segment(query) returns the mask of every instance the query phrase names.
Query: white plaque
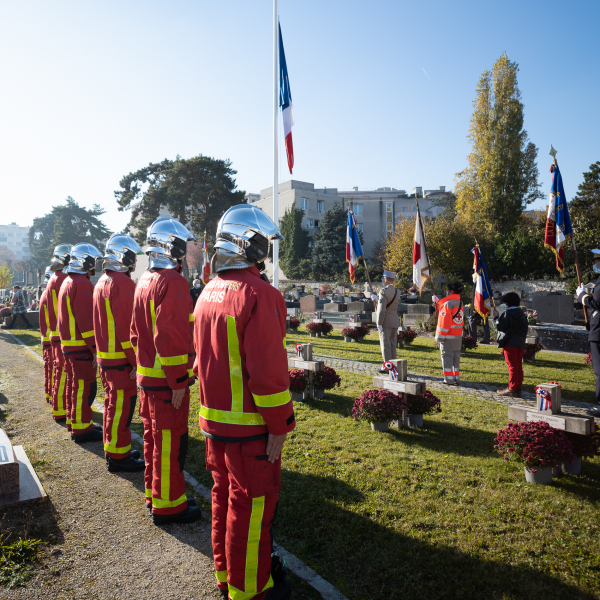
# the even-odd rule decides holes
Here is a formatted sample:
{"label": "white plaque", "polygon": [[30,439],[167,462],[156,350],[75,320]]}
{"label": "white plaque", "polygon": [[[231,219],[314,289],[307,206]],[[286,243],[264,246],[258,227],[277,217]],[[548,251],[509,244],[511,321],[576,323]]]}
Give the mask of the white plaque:
{"label": "white plaque", "polygon": [[295,363],[295,368],[302,369],[309,369],[309,363],[305,361],[296,360]]}
{"label": "white plaque", "polygon": [[562,430],[566,430],[566,419],[553,416],[537,412],[526,411],[526,420],[534,422],[540,421],[544,421],[553,427]]}

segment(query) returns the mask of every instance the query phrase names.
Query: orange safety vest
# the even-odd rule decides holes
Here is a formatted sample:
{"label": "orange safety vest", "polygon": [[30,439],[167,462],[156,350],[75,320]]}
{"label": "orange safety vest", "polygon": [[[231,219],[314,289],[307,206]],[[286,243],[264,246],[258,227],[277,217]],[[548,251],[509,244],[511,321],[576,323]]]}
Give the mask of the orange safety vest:
{"label": "orange safety vest", "polygon": [[436,308],[438,312],[438,319],[436,335],[449,338],[462,336],[464,321],[464,311],[462,303],[458,294],[452,294],[440,300],[436,304]]}

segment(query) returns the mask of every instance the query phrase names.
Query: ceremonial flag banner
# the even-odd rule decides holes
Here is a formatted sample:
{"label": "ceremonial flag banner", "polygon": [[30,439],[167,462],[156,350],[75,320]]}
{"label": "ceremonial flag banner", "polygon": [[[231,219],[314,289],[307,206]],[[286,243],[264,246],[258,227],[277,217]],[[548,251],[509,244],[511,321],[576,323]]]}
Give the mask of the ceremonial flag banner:
{"label": "ceremonial flag banner", "polygon": [[472,249],[474,256],[474,269],[476,276],[476,282],[474,304],[474,309],[482,316],[485,323],[491,311],[491,299],[492,295],[490,282],[487,273],[484,261],[478,246]]}
{"label": "ceremonial flag banner", "polygon": [[358,260],[363,257],[363,253],[353,212],[349,210],[348,215],[347,233],[346,250],[346,260],[349,265],[349,270],[351,282],[354,283],[355,279],[355,267],[358,263]]}
{"label": "ceremonial flag banner", "polygon": [[430,266],[426,250],[425,239],[419,207],[417,205],[417,212],[415,232],[413,246],[413,283],[418,289],[420,294],[425,284],[430,278]]}
{"label": "ceremonial flag banner", "polygon": [[552,165],[551,170],[553,176],[550,194],[544,242],[546,246],[552,249],[556,257],[556,266],[559,272],[564,272],[564,252],[563,248],[566,238],[573,235],[573,231],[571,223],[560,171],[558,165]]}
{"label": "ceremonial flag banner", "polygon": [[208,284],[211,271],[210,266],[210,262],[208,256],[207,243],[205,238],[202,244],[203,257],[202,276],[202,280],[205,285]]}
{"label": "ceremonial flag banner", "polygon": [[279,77],[280,81],[279,90],[279,105],[282,109],[283,126],[288,166],[291,175],[294,164],[294,158],[292,138],[292,127],[294,123],[293,105],[285,56],[280,24],[279,27]]}

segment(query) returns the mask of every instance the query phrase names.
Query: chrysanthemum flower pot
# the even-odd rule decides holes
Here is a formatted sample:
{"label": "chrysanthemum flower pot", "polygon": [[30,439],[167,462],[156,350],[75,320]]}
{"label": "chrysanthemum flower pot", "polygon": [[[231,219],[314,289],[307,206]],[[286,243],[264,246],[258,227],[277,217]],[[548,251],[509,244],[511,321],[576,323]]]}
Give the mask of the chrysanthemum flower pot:
{"label": "chrysanthemum flower pot", "polygon": [[546,485],[551,484],[552,480],[552,467],[540,468],[530,470],[528,467],[524,467],[525,475],[527,483],[533,483]]}
{"label": "chrysanthemum flower pot", "polygon": [[571,475],[580,475],[582,467],[582,457],[576,457],[570,462],[562,464],[562,469],[564,473]]}
{"label": "chrysanthemum flower pot", "polygon": [[324,399],[325,390],[323,389],[315,389],[314,391],[314,395],[316,399]]}
{"label": "chrysanthemum flower pot", "polygon": [[293,402],[303,402],[304,398],[304,392],[299,393],[291,392]]}
{"label": "chrysanthemum flower pot", "polygon": [[417,414],[413,415],[408,415],[407,422],[408,427],[423,428],[423,414]]}
{"label": "chrysanthemum flower pot", "polygon": [[389,428],[389,422],[387,421],[373,421],[375,422],[371,422],[371,429],[374,431],[387,432]]}
{"label": "chrysanthemum flower pot", "polygon": [[348,336],[344,337],[344,341],[348,343],[353,341],[354,340],[350,337],[346,337]]}

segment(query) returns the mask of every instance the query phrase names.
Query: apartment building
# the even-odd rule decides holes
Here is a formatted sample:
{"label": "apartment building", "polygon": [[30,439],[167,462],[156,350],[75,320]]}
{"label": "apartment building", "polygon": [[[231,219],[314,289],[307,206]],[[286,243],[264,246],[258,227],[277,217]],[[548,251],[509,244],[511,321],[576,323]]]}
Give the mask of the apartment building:
{"label": "apartment building", "polygon": [[0,245],[8,248],[13,254],[15,259],[24,261],[30,259],[29,242],[28,236],[29,234],[29,227],[21,227],[14,223],[6,225],[0,225]]}

